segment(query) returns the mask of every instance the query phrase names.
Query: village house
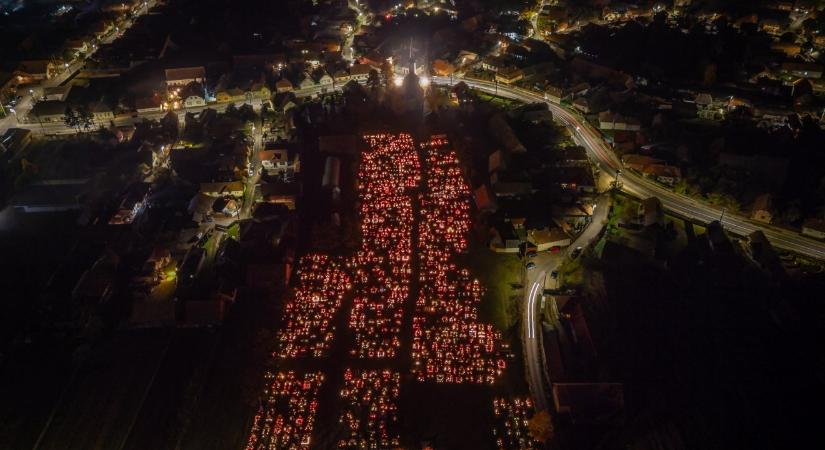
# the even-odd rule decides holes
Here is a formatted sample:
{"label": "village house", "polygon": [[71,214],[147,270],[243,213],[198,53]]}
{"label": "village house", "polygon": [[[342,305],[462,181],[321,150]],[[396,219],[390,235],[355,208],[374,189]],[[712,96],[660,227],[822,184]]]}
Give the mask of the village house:
{"label": "village house", "polygon": [[242,102],[245,100],[246,96],[245,92],[238,88],[231,88],[229,89],[223,89],[216,92],[216,101],[220,103],[233,102]]}
{"label": "village house", "polygon": [[773,198],[771,194],[766,193],[759,196],[755,199],[753,209],[752,207],[751,219],[763,223],[771,223],[773,218]]}
{"label": "village house", "polygon": [[553,227],[553,228],[532,229],[527,231],[527,241],[535,245],[538,252],[539,251],[547,251],[554,247],[565,247],[571,245],[571,238],[562,229]]}
{"label": "village house", "polygon": [[548,85],[545,90],[545,100],[557,104],[559,104],[565,96],[564,90],[558,86]]}
{"label": "village house", "polygon": [[520,245],[522,241],[518,236],[511,222],[502,221],[490,229],[490,233],[492,237],[489,244],[489,248],[495,252],[502,253],[517,253]]}
{"label": "village house", "polygon": [[179,96],[183,101],[183,106],[186,108],[206,106],[206,102],[204,96],[204,90],[201,84],[192,81],[179,91]]}
{"label": "village house", "polygon": [[51,78],[57,74],[57,65],[51,61],[47,60],[27,60],[19,63],[15,74],[19,77],[18,80],[19,84],[26,84]]}
{"label": "village house", "polygon": [[482,68],[493,72],[497,72],[503,69],[509,65],[507,59],[502,57],[487,57],[482,60]]}
{"label": "village house", "polygon": [[201,84],[205,82],[205,68],[202,66],[198,66],[194,67],[189,67],[170,69],[165,70],[166,87],[181,87],[193,82]]}
{"label": "village house", "polygon": [[508,66],[496,72],[495,76],[495,80],[501,83],[508,85],[512,84],[523,79],[524,75],[522,70],[512,66]]}
{"label": "village house", "polygon": [[316,83],[314,79],[308,74],[305,74],[304,78],[303,78],[299,84],[299,89],[301,90],[305,90],[312,89],[316,87]]}
{"label": "village house", "polygon": [[682,177],[680,168],[665,164],[650,164],[641,169],[642,174],[659,182],[671,186],[678,182]]}
{"label": "village house", "polygon": [[599,113],[599,128],[603,130],[616,130],[639,131],[641,128],[639,121],[633,118],[626,117],[618,114],[607,111],[603,112]]}
{"label": "village house", "polygon": [[361,83],[366,82],[372,69],[369,65],[363,64],[354,64],[350,69],[350,80],[361,82]]}
{"label": "village house", "polygon": [[293,90],[293,86],[291,82],[287,79],[286,78],[282,78],[276,82],[275,85],[276,89],[276,93],[279,93],[290,92]]}
{"label": "village house", "polygon": [[209,182],[200,184],[200,193],[213,197],[230,196],[237,198],[242,198],[244,191],[244,187],[242,181],[231,181],[229,182]]}
{"label": "village house", "polygon": [[282,173],[287,171],[300,172],[300,160],[298,152],[291,152],[284,148],[267,148],[259,152],[259,157],[263,169],[268,171],[272,175]]}
{"label": "village house", "polygon": [[647,166],[653,164],[661,164],[665,162],[662,160],[648,156],[639,154],[624,154],[621,158],[624,167],[630,169],[640,172]]}
{"label": "village house", "polygon": [[825,239],[825,220],[821,219],[813,218],[804,220],[802,227],[802,234],[806,236],[812,237],[818,239]]}
{"label": "village house", "polygon": [[333,74],[333,78],[335,85],[342,86],[347,83],[350,79],[350,75],[346,70],[339,69]]}
{"label": "village house", "polygon": [[584,97],[577,97],[573,102],[573,107],[577,110],[585,114],[590,114],[590,105],[588,100]]}
{"label": "village house", "polygon": [[159,96],[152,96],[150,97],[143,97],[135,99],[135,107],[136,111],[140,114],[144,114],[160,112],[162,111],[162,102]]}
{"label": "village house", "polygon": [[45,100],[52,100],[65,101],[71,90],[73,85],[70,83],[64,85],[51,87],[45,87],[43,90],[43,96]]}
{"label": "village house", "polygon": [[99,123],[102,122],[106,122],[110,121],[114,119],[114,114],[111,108],[103,102],[99,101],[94,104],[90,109],[92,113],[94,121]]}

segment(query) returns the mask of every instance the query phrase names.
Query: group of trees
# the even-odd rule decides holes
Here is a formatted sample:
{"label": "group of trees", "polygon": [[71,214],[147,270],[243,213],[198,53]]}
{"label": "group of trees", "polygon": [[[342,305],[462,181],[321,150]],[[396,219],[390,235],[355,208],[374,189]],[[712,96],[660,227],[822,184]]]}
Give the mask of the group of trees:
{"label": "group of trees", "polygon": [[258,115],[250,104],[244,103],[241,107],[237,107],[233,104],[228,105],[225,110],[224,113],[225,116],[237,119],[243,122],[255,122],[259,120],[259,116]]}
{"label": "group of trees", "polygon": [[94,126],[94,117],[92,112],[88,108],[84,106],[76,108],[70,106],[66,108],[63,120],[67,127],[75,128],[78,133],[82,131],[90,131]]}

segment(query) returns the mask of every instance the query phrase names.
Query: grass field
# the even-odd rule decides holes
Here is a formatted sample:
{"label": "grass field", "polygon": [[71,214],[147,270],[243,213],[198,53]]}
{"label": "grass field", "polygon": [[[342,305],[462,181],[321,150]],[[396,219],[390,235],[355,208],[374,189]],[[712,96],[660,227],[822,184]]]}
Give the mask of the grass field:
{"label": "grass field", "polygon": [[486,93],[478,92],[477,94],[479,99],[483,101],[490,102],[496,106],[501,107],[506,109],[519,104],[519,102],[501,97],[492,95]]}
{"label": "grass field", "polygon": [[561,280],[561,285],[564,287],[568,287],[581,286],[584,281],[584,269],[582,263],[583,258],[580,257],[575,259],[565,261],[559,269],[559,276]]}
{"label": "grass field", "polygon": [[492,323],[505,334],[515,323],[518,316],[517,300],[513,300],[513,296],[520,297],[521,289],[516,288],[522,281],[521,266],[517,257],[513,254],[502,254],[496,253],[478,244],[472,244],[469,252],[461,263],[466,265],[474,276],[479,279],[485,289],[479,312],[481,319]]}

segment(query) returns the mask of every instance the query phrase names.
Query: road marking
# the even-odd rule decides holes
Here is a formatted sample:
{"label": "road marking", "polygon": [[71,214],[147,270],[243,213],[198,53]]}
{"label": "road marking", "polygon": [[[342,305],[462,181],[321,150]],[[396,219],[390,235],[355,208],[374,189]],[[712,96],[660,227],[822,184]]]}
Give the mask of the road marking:
{"label": "road marking", "polygon": [[528,338],[535,338],[535,322],[534,315],[536,294],[540,286],[538,282],[534,282],[528,300],[528,306],[527,304],[528,312]]}

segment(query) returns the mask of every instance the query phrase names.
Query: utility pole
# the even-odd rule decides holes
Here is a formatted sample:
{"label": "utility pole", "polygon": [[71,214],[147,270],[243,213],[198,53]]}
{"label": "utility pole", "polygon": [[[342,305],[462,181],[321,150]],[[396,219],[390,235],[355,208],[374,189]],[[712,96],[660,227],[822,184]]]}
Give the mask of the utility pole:
{"label": "utility pole", "polygon": [[727,207],[722,207],[721,211],[720,220],[719,218],[720,224],[723,224],[724,216],[726,212]]}

